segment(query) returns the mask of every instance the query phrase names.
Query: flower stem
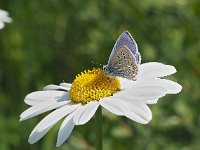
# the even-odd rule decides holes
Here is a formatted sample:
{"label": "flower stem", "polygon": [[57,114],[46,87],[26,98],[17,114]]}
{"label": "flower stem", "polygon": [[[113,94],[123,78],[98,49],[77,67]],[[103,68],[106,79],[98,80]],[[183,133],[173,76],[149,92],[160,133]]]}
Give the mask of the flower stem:
{"label": "flower stem", "polygon": [[96,130],[96,150],[102,150],[102,110],[101,106],[99,106],[96,112],[95,116]]}

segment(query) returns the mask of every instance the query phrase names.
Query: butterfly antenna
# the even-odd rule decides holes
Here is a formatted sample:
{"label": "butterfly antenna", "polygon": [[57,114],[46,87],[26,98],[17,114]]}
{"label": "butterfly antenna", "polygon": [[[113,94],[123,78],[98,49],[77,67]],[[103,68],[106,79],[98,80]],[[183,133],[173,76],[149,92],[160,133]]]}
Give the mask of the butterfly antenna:
{"label": "butterfly antenna", "polygon": [[94,64],[97,64],[92,60],[91,62]]}
{"label": "butterfly antenna", "polygon": [[98,65],[103,66],[103,65],[92,60],[91,62],[96,65]]}

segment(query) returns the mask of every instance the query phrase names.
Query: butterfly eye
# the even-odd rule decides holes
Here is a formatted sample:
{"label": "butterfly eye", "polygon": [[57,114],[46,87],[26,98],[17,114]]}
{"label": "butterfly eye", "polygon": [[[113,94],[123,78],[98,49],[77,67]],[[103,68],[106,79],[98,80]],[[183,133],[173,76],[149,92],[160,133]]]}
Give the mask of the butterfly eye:
{"label": "butterfly eye", "polygon": [[103,71],[106,71],[107,70],[107,66],[103,66]]}

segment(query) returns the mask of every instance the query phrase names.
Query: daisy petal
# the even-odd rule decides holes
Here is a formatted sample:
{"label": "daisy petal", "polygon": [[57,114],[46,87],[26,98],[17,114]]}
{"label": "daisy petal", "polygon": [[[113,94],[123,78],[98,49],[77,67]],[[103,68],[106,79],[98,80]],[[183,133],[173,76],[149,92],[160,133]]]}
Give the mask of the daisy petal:
{"label": "daisy petal", "polygon": [[127,89],[133,88],[133,87],[137,88],[137,86],[140,86],[141,88],[141,84],[143,86],[155,86],[159,87],[164,88],[167,94],[175,94],[179,93],[182,89],[182,86],[175,82],[170,80],[156,78],[154,79],[144,79],[135,81],[131,81],[127,79],[123,78],[118,78],[120,79],[121,87],[122,90]]}
{"label": "daisy petal", "polygon": [[5,25],[3,22],[0,22],[0,29],[3,29]]}
{"label": "daisy petal", "polygon": [[51,84],[46,86],[42,89],[45,90],[63,90],[68,91],[71,89],[66,87],[55,85]]}
{"label": "daisy petal", "polygon": [[127,111],[125,115],[125,116],[131,119],[132,120],[142,124],[147,124],[152,118],[152,113],[149,107],[144,103],[134,102],[136,103],[132,103],[126,104],[129,109],[128,113]]}
{"label": "daisy petal", "polygon": [[58,108],[64,105],[65,105],[71,101],[64,101],[62,102],[49,102],[51,103],[46,102],[42,102],[39,104],[33,106],[29,108],[20,115],[20,121],[23,121],[38,115],[47,111],[51,111],[50,110]]}
{"label": "daisy petal", "polygon": [[153,104],[157,103],[158,99],[147,99],[149,100],[145,99],[138,98],[140,99],[137,98],[139,97],[135,97],[127,95],[121,95],[119,96],[113,96],[113,98],[115,98],[123,100],[130,102],[134,102],[132,103],[139,102],[144,102],[146,104]]}
{"label": "daisy petal", "polygon": [[26,96],[24,102],[25,100],[25,103],[32,106],[33,105],[35,105],[42,102],[52,102],[52,101],[56,102],[65,101],[69,100],[69,93],[64,91],[35,91],[37,92],[33,92],[29,94]]}
{"label": "daisy petal", "polygon": [[162,83],[163,81],[163,85],[166,85],[162,87],[166,89],[168,94],[175,94],[179,93],[182,89],[182,86],[179,84],[173,81],[169,80],[161,79],[163,80],[159,79]]}
{"label": "daisy petal", "polygon": [[142,85],[146,86],[146,85],[150,86],[154,86],[164,88],[167,94],[175,94],[179,93],[182,89],[182,86],[177,83],[170,80],[162,79],[160,79],[156,78],[158,79],[154,79],[148,80],[149,79],[144,80],[140,80],[137,82],[135,83],[138,84]]}
{"label": "daisy petal", "polygon": [[68,88],[71,88],[71,85],[73,84],[69,83],[60,83],[60,86]]}
{"label": "daisy petal", "polygon": [[161,87],[151,86],[146,86],[141,84],[140,86],[136,86],[126,90],[120,92],[115,94],[113,97],[123,99],[123,98],[125,99],[129,99],[127,100],[131,99],[131,101],[133,100],[140,101],[144,101],[154,99],[156,99],[164,96],[166,93],[165,89]]}
{"label": "daisy petal", "polygon": [[81,105],[77,104],[75,105],[67,106],[69,105],[67,105],[60,108],[54,111],[48,115],[41,121],[38,124],[33,130],[30,135],[28,140],[30,144],[32,144],[36,142],[42,138],[57,122],[65,116],[67,115],[76,109]]}
{"label": "daisy petal", "polygon": [[109,98],[105,98],[99,101],[99,104],[106,109],[114,114],[121,116],[123,116],[124,112],[123,114],[123,108],[124,110],[123,106],[123,102],[115,103],[115,99],[113,97],[112,100],[109,96]]}
{"label": "daisy petal", "polygon": [[64,117],[65,116],[69,114],[73,111],[79,107],[80,107],[80,104],[74,104],[72,105],[67,105],[60,108],[54,111],[47,116],[41,121],[40,122],[37,126],[37,131],[39,132],[43,130],[44,130],[50,126],[54,124]]}
{"label": "daisy petal", "polygon": [[54,124],[50,126],[44,130],[40,132],[37,131],[36,128],[34,129],[29,137],[28,141],[30,144],[34,144],[35,143],[43,137],[55,124]]}
{"label": "daisy petal", "polygon": [[134,121],[139,122],[137,123],[145,124],[149,122],[152,118],[152,114],[150,109],[149,108],[146,104],[142,102],[138,102],[132,103],[118,99],[112,98],[105,98],[104,100],[100,100],[100,105],[107,109],[109,111],[117,115],[122,115],[127,117]]}
{"label": "daisy petal", "polygon": [[153,100],[149,100],[145,101],[145,104],[156,104],[158,100],[159,99],[155,99]]}
{"label": "daisy petal", "polygon": [[136,82],[135,81],[124,78],[120,77],[116,77],[120,80],[121,88],[122,90],[127,89],[131,88],[130,87],[134,86]]}
{"label": "daisy petal", "polygon": [[140,65],[138,77],[138,79],[153,78],[159,77],[163,77],[169,75],[170,75],[176,72],[176,70],[174,66],[162,64],[163,63],[151,62],[149,63],[145,63]]}
{"label": "daisy petal", "polygon": [[73,118],[73,114],[75,113],[72,113],[66,117],[61,126],[59,130],[58,135],[56,146],[57,147],[59,147],[64,143],[71,133],[74,127]]}
{"label": "daisy petal", "polygon": [[9,13],[7,11],[3,10],[0,9],[0,21],[3,22],[11,23],[12,22],[12,18],[9,17]]}
{"label": "daisy petal", "polygon": [[73,120],[74,124],[77,125],[81,125],[87,123],[92,117],[95,113],[99,105],[99,102],[97,101],[93,101],[95,102],[91,102],[83,106],[79,107],[79,108],[74,115]]}

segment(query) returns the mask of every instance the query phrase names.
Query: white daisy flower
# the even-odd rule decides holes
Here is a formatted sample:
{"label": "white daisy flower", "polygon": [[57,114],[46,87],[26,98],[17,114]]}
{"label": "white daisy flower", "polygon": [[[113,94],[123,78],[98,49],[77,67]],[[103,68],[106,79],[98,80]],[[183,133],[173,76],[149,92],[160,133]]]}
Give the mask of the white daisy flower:
{"label": "white daisy flower", "polygon": [[28,94],[25,98],[25,103],[32,106],[22,113],[20,117],[20,121],[23,121],[48,111],[53,110],[50,114],[40,121],[38,125],[33,130],[28,141],[32,144],[39,140],[60,120],[65,117],[58,133],[57,143],[56,146],[59,147],[64,143],[71,133],[75,125],[81,125],[86,123],[93,117],[99,106],[103,107],[114,114],[121,116],[124,116],[136,122],[143,124],[147,124],[152,118],[152,113],[147,104],[152,104],[157,103],[158,99],[168,94],[175,94],[180,92],[182,88],[178,83],[160,78],[175,73],[176,69],[172,66],[154,62],[141,64],[138,69],[139,71],[137,78],[135,81],[117,77],[108,76],[105,72],[100,69],[96,69],[85,71],[78,75],[76,77],[72,84],[68,83],[62,83],[59,85],[49,85],[44,87],[43,91],[38,91]]}
{"label": "white daisy flower", "polygon": [[0,9],[0,29],[3,29],[5,25],[5,23],[11,23],[12,21],[13,20],[9,17],[9,13],[7,11],[3,10]]}

